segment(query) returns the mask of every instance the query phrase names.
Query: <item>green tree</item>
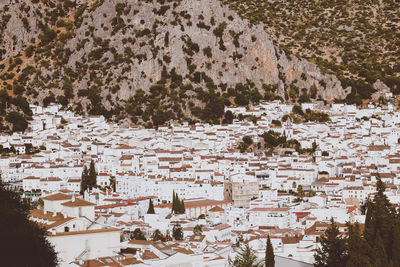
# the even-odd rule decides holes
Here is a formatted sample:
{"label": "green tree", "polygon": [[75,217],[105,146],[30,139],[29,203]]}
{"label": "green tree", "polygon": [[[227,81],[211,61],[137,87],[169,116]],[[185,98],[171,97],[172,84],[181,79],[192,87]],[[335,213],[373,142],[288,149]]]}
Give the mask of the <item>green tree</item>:
{"label": "green tree", "polygon": [[252,249],[250,248],[249,244],[244,244],[246,245],[241,245],[239,246],[239,250],[233,261],[229,259],[229,262],[230,266],[237,267],[259,267],[263,266],[263,263],[257,261],[257,257],[254,253]]}
{"label": "green tree", "polygon": [[380,232],[378,230],[375,236],[376,237],[375,244],[373,248],[373,253],[375,262],[374,263],[374,267],[386,267],[389,265],[388,256],[386,252],[386,251],[383,240],[382,240]]}
{"label": "green tree", "polygon": [[131,239],[140,240],[146,240],[146,238],[144,234],[140,229],[141,228],[136,228],[131,234]]}
{"label": "green tree", "polygon": [[[57,266],[58,262],[57,255],[54,251],[54,249],[47,239],[47,231],[34,222],[29,219],[30,204],[26,199],[22,199],[18,193],[8,188],[0,181],[0,236],[3,241],[8,243],[2,246],[1,253],[4,257],[2,257],[2,266],[30,266],[34,267],[49,266]],[[21,251],[23,251],[23,257],[21,257]]]}
{"label": "green tree", "polygon": [[185,212],[185,206],[183,198],[180,203],[180,208],[179,206],[180,210],[180,214],[184,214]]}
{"label": "green tree", "polygon": [[172,213],[173,213],[175,214],[177,210],[178,206],[177,208],[177,196],[175,192],[173,190],[172,205]]}
{"label": "green tree", "polygon": [[228,109],[225,113],[224,118],[225,116],[224,122],[225,122],[229,124],[231,124],[233,121],[234,117],[233,113],[229,110]]}
{"label": "green tree", "polygon": [[88,170],[85,164],[81,177],[80,192],[80,193],[82,196],[88,187]]}
{"label": "green tree", "polygon": [[243,235],[241,234],[240,233],[236,239],[236,243],[235,241],[234,247],[238,247],[237,248],[241,246],[245,241]]}
{"label": "green tree", "polygon": [[352,225],[348,223],[347,225],[348,229],[348,236],[347,240],[348,248],[348,258],[346,263],[346,267],[356,267],[360,266],[367,267],[372,267],[370,259],[371,248],[366,241],[361,235],[360,228],[358,223]]}
{"label": "green tree", "polygon": [[265,267],[275,267],[275,259],[273,247],[270,238],[270,236],[268,236],[266,248],[265,261]]}
{"label": "green tree", "polygon": [[367,209],[365,225],[364,234],[365,238],[371,247],[375,246],[377,238],[376,236],[378,232],[381,236],[382,241],[389,258],[392,250],[391,245],[391,241],[394,225],[396,213],[389,201],[384,193],[385,191],[385,185],[378,176],[377,178],[377,192],[374,197],[373,201],[369,201],[367,204]]}
{"label": "green tree", "polygon": [[251,137],[249,136],[244,136],[242,139],[242,140],[245,144],[249,146],[253,144],[253,141]]}
{"label": "green tree", "polygon": [[166,241],[165,238],[162,234],[160,230],[158,229],[156,229],[153,233],[151,237],[151,240],[154,241],[161,241],[165,242]]}
{"label": "green tree", "polygon": [[88,186],[90,189],[97,186],[97,175],[94,162],[93,159],[90,164],[88,175]]}
{"label": "green tree", "polygon": [[339,229],[335,223],[332,218],[330,227],[326,230],[324,235],[321,238],[321,248],[318,248],[316,253],[314,256],[315,260],[314,267],[330,267],[345,266],[347,258],[346,240],[340,236]]}
{"label": "green tree", "polygon": [[194,227],[193,234],[196,235],[202,235],[202,231],[203,233],[201,225],[197,225]]}
{"label": "green tree", "polygon": [[393,266],[400,266],[400,231],[399,227],[400,227],[398,220],[397,220],[394,225],[394,227],[392,235],[392,251],[391,249],[392,260]]}
{"label": "green tree", "polygon": [[180,224],[175,224],[172,231],[172,235],[175,240],[183,240],[183,232],[182,228]]}
{"label": "green tree", "polygon": [[147,212],[147,214],[155,214],[154,206],[151,198],[149,201],[149,206]]}
{"label": "green tree", "polygon": [[179,198],[178,194],[173,191],[172,206],[172,213],[177,214],[181,214],[185,213],[185,210],[184,201],[179,199]]}

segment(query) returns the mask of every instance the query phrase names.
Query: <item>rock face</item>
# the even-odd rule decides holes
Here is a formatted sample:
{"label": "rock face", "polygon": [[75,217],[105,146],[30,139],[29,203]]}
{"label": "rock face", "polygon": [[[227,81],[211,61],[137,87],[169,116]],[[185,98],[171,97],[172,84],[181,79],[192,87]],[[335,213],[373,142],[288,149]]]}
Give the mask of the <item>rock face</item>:
{"label": "rock face", "polygon": [[390,93],[390,88],[388,86],[378,79],[373,85],[373,86],[376,91],[374,94],[372,94],[371,98],[375,100],[378,100],[380,96],[385,96],[385,94]]}
{"label": "rock face", "polygon": [[[262,25],[253,26],[215,0],[149,1],[124,1],[120,0],[106,1],[101,0],[77,3],[68,1],[54,3],[50,0],[16,2],[1,0],[0,5],[4,14],[10,14],[11,18],[2,17],[2,50],[0,61],[4,66],[0,73],[15,72],[15,77],[5,80],[2,87],[27,96],[30,102],[68,101],[77,111],[89,110],[101,102],[107,110],[120,106],[127,100],[135,96],[139,88],[149,95],[151,86],[167,78],[173,80],[177,73],[180,77],[174,86],[167,85],[166,98],[170,99],[175,85],[192,83],[194,87],[202,87],[222,95],[227,88],[237,88],[236,84],[248,84],[263,94],[274,87],[273,94],[294,102],[303,94],[314,99],[321,98],[327,100],[344,99],[350,90],[344,89],[335,76],[322,73],[315,64],[286,54],[275,46]],[[187,90],[177,97],[187,99],[202,107],[205,101],[199,100],[194,90]],[[34,67],[22,81],[15,81],[27,66]],[[12,70],[7,71],[17,57],[23,62]],[[183,114],[191,114],[188,105],[180,105]],[[25,88],[24,92],[16,92],[15,87],[18,83]],[[72,87],[72,93],[64,89]]]}

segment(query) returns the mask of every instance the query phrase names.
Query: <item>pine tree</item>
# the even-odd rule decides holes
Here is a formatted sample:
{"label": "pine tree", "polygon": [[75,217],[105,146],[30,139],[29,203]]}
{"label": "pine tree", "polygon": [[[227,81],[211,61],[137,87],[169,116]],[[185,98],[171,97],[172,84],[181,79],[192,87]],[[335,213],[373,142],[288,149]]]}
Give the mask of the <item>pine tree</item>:
{"label": "pine tree", "polygon": [[275,267],[275,259],[273,247],[270,238],[270,236],[268,236],[266,248],[265,261],[265,267]]}
{"label": "pine tree", "polygon": [[392,242],[392,260],[393,266],[398,267],[400,266],[400,231],[399,227],[400,227],[398,220],[394,223],[393,227]]}
{"label": "pine tree", "polygon": [[90,189],[97,186],[97,173],[96,173],[94,161],[92,160],[90,164],[88,176],[88,185]]}
{"label": "pine tree", "polygon": [[374,265],[374,267],[387,267],[389,264],[388,258],[383,241],[381,237],[380,231],[378,230],[376,234],[376,236],[375,245],[373,249],[375,262]]}
{"label": "pine tree", "polygon": [[175,240],[183,240],[183,232],[182,228],[180,224],[175,224],[173,228],[172,235]]}
{"label": "pine tree", "polygon": [[88,187],[88,170],[85,164],[81,177],[81,182],[80,193],[82,196]]}
{"label": "pine tree", "polygon": [[348,224],[348,240],[347,238],[348,246],[348,258],[346,263],[346,267],[357,267],[361,266],[366,267],[372,267],[370,259],[371,249],[369,245],[361,235],[360,228],[358,223],[354,224],[355,225]]}
{"label": "pine tree", "polygon": [[240,245],[238,253],[235,258],[234,261],[230,260],[229,261],[229,265],[235,267],[259,267],[263,266],[263,263],[259,262],[257,262],[257,257],[252,250],[249,245],[250,244]]}
{"label": "pine tree", "polygon": [[50,266],[50,267],[58,265],[57,255],[54,251],[54,249],[47,239],[47,231],[34,222],[29,219],[29,211],[31,207],[29,203],[26,199],[22,199],[18,193],[9,189],[2,183],[0,177],[0,239],[5,243],[1,246],[2,266],[28,266],[33,267]]}
{"label": "pine tree", "polygon": [[147,214],[155,214],[154,206],[152,201],[150,198],[149,202],[149,206],[147,212]]}
{"label": "pine tree", "polygon": [[383,243],[387,258],[386,260],[380,259],[384,262],[389,262],[392,256],[392,233],[394,226],[395,222],[396,212],[384,193],[385,191],[385,185],[378,176],[377,178],[377,191],[374,197],[373,201],[369,201],[367,205],[366,219],[365,224],[364,235],[370,247],[375,247],[377,238],[377,233],[380,232],[380,237]]}
{"label": "pine tree", "polygon": [[314,255],[315,261],[314,267],[330,267],[345,266],[347,258],[346,249],[346,240],[340,236],[339,230],[332,218],[330,227],[326,230],[324,235],[321,238],[321,248],[318,248],[316,254]]}

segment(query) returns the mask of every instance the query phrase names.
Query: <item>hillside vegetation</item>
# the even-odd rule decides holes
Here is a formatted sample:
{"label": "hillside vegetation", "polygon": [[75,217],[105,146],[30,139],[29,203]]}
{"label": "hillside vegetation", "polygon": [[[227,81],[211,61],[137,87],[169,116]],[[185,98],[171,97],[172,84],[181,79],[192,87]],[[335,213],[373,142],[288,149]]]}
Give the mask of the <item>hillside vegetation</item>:
{"label": "hillside vegetation", "polygon": [[330,1],[316,0],[288,1],[284,0],[223,0],[231,9],[236,11],[239,15],[255,24],[263,22],[266,30],[271,36],[277,45],[286,51],[315,63],[323,70],[337,76],[345,87],[352,86],[352,93],[347,96],[347,103],[360,103],[361,99],[370,98],[376,89],[373,85],[378,80],[384,82],[394,94],[400,94],[400,2],[395,0],[334,0]]}

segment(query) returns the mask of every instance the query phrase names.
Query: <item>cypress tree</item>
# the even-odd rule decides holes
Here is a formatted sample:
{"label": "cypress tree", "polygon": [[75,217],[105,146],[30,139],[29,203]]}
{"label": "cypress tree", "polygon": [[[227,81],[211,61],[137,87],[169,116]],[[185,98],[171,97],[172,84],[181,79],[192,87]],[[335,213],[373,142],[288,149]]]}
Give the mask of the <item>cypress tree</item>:
{"label": "cypress tree", "polygon": [[97,183],[97,173],[96,173],[94,161],[92,160],[90,164],[88,176],[88,184],[89,188],[91,188],[96,187]]}
{"label": "cypress tree", "polygon": [[275,259],[273,247],[270,238],[269,234],[268,236],[266,248],[265,261],[265,267],[275,267]]}
{"label": "cypress tree", "polygon": [[347,259],[346,240],[340,236],[339,230],[337,226],[331,218],[331,224],[325,232],[325,233],[321,238],[321,248],[318,248],[316,254],[314,255],[315,261],[314,267],[330,267],[345,266]]}
{"label": "cypress tree", "polygon": [[149,202],[149,206],[148,209],[147,214],[155,214],[154,206],[152,201],[150,198]]}
{"label": "cypress tree", "polygon": [[87,189],[88,185],[88,170],[85,164],[81,177],[80,194],[83,195],[84,191]]}
{"label": "cypress tree", "polygon": [[184,200],[182,199],[180,203],[180,213],[183,214],[185,213],[185,209]]}
{"label": "cypress tree", "polygon": [[372,267],[371,260],[370,262],[371,249],[370,247],[363,237],[361,236],[359,224],[357,223],[353,225],[348,224],[348,240],[347,238],[348,246],[348,258],[346,263],[346,267],[357,267],[361,266],[366,267]]}
{"label": "cypress tree", "polygon": [[172,213],[174,213],[175,215],[177,207],[176,198],[175,192],[173,190],[172,205]]}

